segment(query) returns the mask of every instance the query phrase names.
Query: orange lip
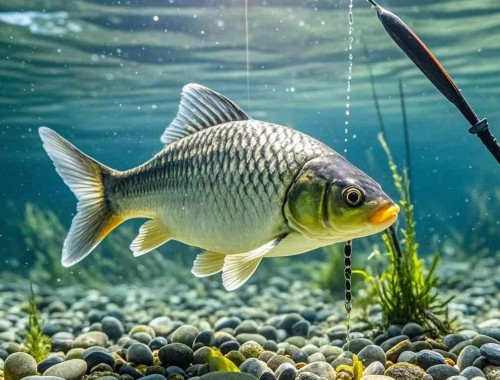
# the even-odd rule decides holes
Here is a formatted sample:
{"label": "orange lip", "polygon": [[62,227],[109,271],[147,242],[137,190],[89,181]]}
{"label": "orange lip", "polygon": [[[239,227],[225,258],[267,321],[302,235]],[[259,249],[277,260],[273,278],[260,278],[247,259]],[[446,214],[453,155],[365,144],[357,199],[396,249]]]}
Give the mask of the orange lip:
{"label": "orange lip", "polygon": [[389,206],[382,207],[374,212],[369,218],[369,222],[373,224],[379,224],[396,221],[397,215],[401,208],[397,205],[391,205]]}

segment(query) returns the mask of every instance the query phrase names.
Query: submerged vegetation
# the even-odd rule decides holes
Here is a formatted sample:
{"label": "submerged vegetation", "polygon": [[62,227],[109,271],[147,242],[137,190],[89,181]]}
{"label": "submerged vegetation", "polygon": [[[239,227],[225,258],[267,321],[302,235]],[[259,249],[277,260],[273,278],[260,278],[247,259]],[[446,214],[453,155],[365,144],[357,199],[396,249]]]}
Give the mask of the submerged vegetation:
{"label": "submerged vegetation", "polygon": [[407,171],[400,175],[392,157],[389,147],[382,134],[379,134],[379,140],[387,156],[394,183],[399,194],[405,228],[400,231],[403,239],[399,239],[399,230],[393,226],[384,232],[382,239],[387,252],[389,263],[386,271],[379,275],[371,275],[367,271],[359,270],[354,272],[364,276],[372,286],[372,291],[376,296],[382,308],[383,318],[383,323],[386,327],[391,324],[403,324],[411,321],[419,323],[430,331],[445,333],[451,331],[451,323],[448,318],[447,311],[447,305],[450,300],[441,301],[438,296],[436,288],[438,281],[435,273],[439,260],[439,253],[435,254],[428,270],[425,269],[424,261],[419,257],[414,218],[414,207],[411,201]]}
{"label": "submerged vegetation", "polygon": [[24,351],[29,354],[35,359],[37,363],[45,359],[49,355],[51,347],[51,339],[42,333],[41,326],[41,319],[37,308],[36,299],[32,284],[30,284],[30,295],[28,303],[28,324],[26,334],[26,339],[24,345]]}
{"label": "submerged vegetation", "polygon": [[134,257],[128,248],[128,244],[132,241],[135,236],[133,226],[122,226],[108,236],[102,246],[97,248],[96,256],[86,258],[85,262],[77,264],[69,269],[61,266],[61,251],[67,231],[63,226],[55,212],[42,210],[36,204],[26,203],[25,208],[24,220],[21,226],[27,249],[32,252],[33,262],[30,272],[30,277],[33,282],[54,285],[67,285],[78,284],[91,287],[107,286],[111,284],[119,284],[125,282],[150,283],[152,278],[161,278],[168,276],[184,282],[193,281],[188,269],[181,261],[182,255],[176,255],[177,260],[167,259],[156,250],[140,258]]}

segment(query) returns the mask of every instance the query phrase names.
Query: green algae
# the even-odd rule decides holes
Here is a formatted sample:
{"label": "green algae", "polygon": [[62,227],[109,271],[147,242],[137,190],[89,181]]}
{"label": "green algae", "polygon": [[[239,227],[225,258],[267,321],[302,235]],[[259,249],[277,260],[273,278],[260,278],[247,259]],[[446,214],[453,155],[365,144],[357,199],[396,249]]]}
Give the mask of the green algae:
{"label": "green algae", "polygon": [[30,284],[30,295],[28,303],[28,324],[26,334],[26,339],[24,343],[24,351],[33,357],[36,361],[38,363],[48,357],[51,349],[51,339],[42,333],[41,326],[41,318],[36,303],[36,299],[32,284]]}
{"label": "green algae", "polygon": [[387,157],[395,187],[399,194],[403,220],[405,227],[400,230],[393,225],[382,234],[382,238],[387,254],[389,264],[384,272],[378,275],[373,275],[363,270],[353,271],[362,275],[371,284],[371,293],[382,307],[383,323],[384,327],[394,324],[403,324],[409,322],[416,322],[425,327],[428,331],[438,334],[444,334],[452,331],[452,321],[449,319],[447,305],[451,300],[440,301],[436,288],[439,283],[435,273],[439,262],[439,253],[435,253],[428,269],[418,253],[419,246],[416,235],[414,213],[414,206],[410,195],[409,180],[406,169],[401,176],[394,161],[389,147],[382,133],[378,137]]}
{"label": "green algae", "polygon": [[136,233],[131,226],[122,226],[107,237],[102,246],[97,248],[95,253],[69,269],[62,266],[61,261],[61,256],[63,244],[67,231],[54,211],[41,209],[37,204],[26,203],[25,207],[24,218],[20,226],[26,246],[33,255],[33,265],[30,271],[30,277],[32,281],[41,284],[54,286],[69,285],[80,285],[93,288],[99,288],[115,284],[120,284],[125,281],[148,285],[154,278],[163,278],[167,274],[179,281],[193,284],[195,280],[185,266],[177,260],[166,259],[160,252],[156,251],[135,259],[128,247]]}

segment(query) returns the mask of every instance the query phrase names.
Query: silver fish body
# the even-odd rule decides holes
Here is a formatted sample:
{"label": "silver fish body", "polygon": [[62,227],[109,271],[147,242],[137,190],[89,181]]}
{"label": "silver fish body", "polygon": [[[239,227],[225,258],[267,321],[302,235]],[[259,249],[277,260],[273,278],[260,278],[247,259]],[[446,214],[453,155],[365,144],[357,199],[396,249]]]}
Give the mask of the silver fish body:
{"label": "silver fish body", "polygon": [[69,267],[86,257],[110,232],[124,221],[133,218],[147,218],[130,247],[135,256],[146,254],[172,239],[205,249],[195,260],[192,273],[200,278],[222,272],[223,283],[227,290],[236,289],[250,278],[263,258],[298,254],[323,246],[379,232],[396,220],[399,209],[375,181],[324,144],[300,132],[275,124],[254,120],[227,98],[203,86],[191,84],[184,87],[178,113],[161,138],[165,147],[149,161],[131,170],[120,172],[107,167],[83,153],[52,130],[42,127],[40,133],[44,147],[64,181],[78,198],[77,212],[63,246],[62,264]]}
{"label": "silver fish body", "polygon": [[219,125],[188,136],[168,146],[142,166],[119,174],[111,182],[108,195],[116,201],[115,209],[134,215],[140,214],[149,218],[159,218],[176,240],[205,249],[230,254],[237,254],[257,248],[276,236],[290,230],[285,217],[283,208],[286,201],[287,191],[305,163],[316,157],[336,154],[330,148],[315,139],[294,130],[274,124],[253,120],[246,120]]}

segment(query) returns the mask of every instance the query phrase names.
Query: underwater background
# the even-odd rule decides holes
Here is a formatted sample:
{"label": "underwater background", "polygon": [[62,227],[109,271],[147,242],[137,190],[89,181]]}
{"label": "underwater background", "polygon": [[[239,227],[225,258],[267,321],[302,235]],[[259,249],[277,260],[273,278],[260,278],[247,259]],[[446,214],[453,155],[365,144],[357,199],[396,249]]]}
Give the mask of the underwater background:
{"label": "underwater background", "polygon": [[[482,217],[495,232],[484,244],[494,252],[500,250],[498,235],[500,208],[498,195],[500,184],[496,163],[475,137],[467,133],[468,125],[456,109],[439,93],[390,40],[367,3],[358,0],[354,5],[353,72],[348,141],[344,142],[345,101],[348,64],[348,3],[337,1],[296,1],[250,2],[248,15],[250,101],[247,99],[245,9],[242,1],[17,1],[0,4],[0,46],[2,61],[0,65],[1,143],[0,156],[3,182],[0,201],[2,262],[29,267],[30,256],[24,247],[22,235],[17,227],[26,201],[54,211],[67,227],[75,208],[74,196],[62,183],[42,149],[37,130],[42,125],[54,129],[92,157],[115,169],[127,169],[141,164],[162,148],[159,138],[176,113],[182,86],[191,82],[203,84],[233,99],[254,118],[291,126],[324,142],[342,154],[346,148],[348,159],[375,179],[392,195],[391,180],[384,155],[376,138],[380,128],[372,96],[367,66],[370,61],[389,142],[398,163],[404,158],[404,143],[398,84],[398,78],[403,81],[408,116],[414,195],[418,228],[428,243],[435,234],[441,242],[458,234],[468,239],[483,239]],[[500,49],[500,5],[495,0],[471,1],[387,1],[384,6],[400,15],[420,35],[446,67],[478,114],[489,119],[493,132],[500,123],[499,95],[497,88],[500,69],[497,63]]]}
{"label": "underwater background", "polygon": [[[404,168],[405,146],[399,80],[403,83],[408,123],[412,193],[420,257],[429,261],[434,252],[442,252],[437,277],[447,281],[441,290],[448,296],[470,289],[466,310],[456,301],[452,309],[462,316],[483,316],[493,333],[479,335],[500,339],[499,293],[500,237],[500,178],[496,161],[469,131],[464,117],[436,90],[387,35],[367,1],[354,0],[351,92],[348,109],[346,104],[349,51],[349,0],[249,0],[247,15],[244,0],[17,0],[0,2],[0,289],[18,294],[0,301],[0,319],[11,320],[12,306],[29,299],[28,283],[14,287],[18,279],[31,279],[42,297],[49,284],[54,292],[41,306],[63,298],[62,314],[75,301],[85,299],[99,307],[108,303],[94,299],[87,290],[140,283],[127,289],[129,298],[123,298],[122,288],[110,289],[109,302],[118,305],[133,302],[153,310],[147,315],[161,316],[163,310],[142,296],[154,281],[158,293],[176,293],[196,289],[206,300],[202,307],[190,298],[168,299],[175,313],[169,317],[185,321],[186,314],[202,308],[201,319],[213,317],[237,296],[225,294],[219,277],[209,281],[195,279],[189,272],[198,250],[173,241],[144,257],[133,259],[128,247],[141,223],[128,222],[112,233],[100,250],[73,268],[64,270],[59,263],[61,246],[75,212],[76,199],[59,177],[41,145],[38,127],[51,127],[90,156],[112,168],[125,170],[143,163],[163,148],[159,138],[176,114],[183,85],[197,82],[227,96],[254,118],[292,127],[326,143],[376,180],[393,199],[400,199],[384,152],[377,138],[380,128],[372,91],[374,81],[389,145],[398,168]],[[487,117],[493,133],[500,137],[500,2],[496,0],[385,0],[379,4],[396,13],[417,32],[444,65],[480,117]],[[334,323],[345,324],[342,306],[344,297],[343,259],[340,246],[333,253],[340,259],[330,259],[330,249],[274,261],[260,269],[235,303],[245,303],[270,283],[290,307],[281,312],[303,312],[302,307],[323,311],[330,303],[340,305]],[[385,250],[379,235],[353,241],[353,268],[384,270],[383,258],[369,253]],[[265,314],[248,314],[258,322],[278,310],[268,309],[258,301],[255,308]],[[303,287],[293,283],[297,278],[313,289],[310,301],[299,298]],[[0,324],[0,343],[6,345],[11,324]],[[338,270],[324,284],[329,259]],[[481,288],[473,287],[484,278],[490,280]],[[124,321],[127,308],[114,315]],[[75,336],[89,327],[72,328]],[[144,315],[133,322],[148,324]],[[89,316],[85,323],[100,320]],[[21,343],[22,333],[12,340]],[[204,294],[198,283],[207,285]]]}

